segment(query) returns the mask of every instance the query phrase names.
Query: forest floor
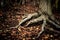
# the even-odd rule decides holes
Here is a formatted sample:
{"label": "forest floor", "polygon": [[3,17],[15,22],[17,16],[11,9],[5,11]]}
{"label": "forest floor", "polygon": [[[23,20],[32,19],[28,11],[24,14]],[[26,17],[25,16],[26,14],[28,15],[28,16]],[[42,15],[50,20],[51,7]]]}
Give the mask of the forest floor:
{"label": "forest floor", "polygon": [[[21,26],[23,27],[9,29],[9,27],[16,27],[14,26],[18,25],[18,23],[23,19],[21,18],[25,15],[23,14],[29,13],[29,14],[34,12],[38,10],[38,8],[33,6],[32,8],[31,5],[23,5],[19,7],[16,7],[16,6],[11,9],[9,9],[6,13],[5,11],[6,15],[3,17],[1,16],[5,13],[1,11],[0,12],[1,19],[0,17],[1,21],[0,22],[0,40],[60,40],[60,31],[57,30],[59,29],[54,29],[54,26],[53,26],[49,24],[45,27],[45,31],[42,33],[38,39],[35,39],[35,38],[41,30],[41,24],[37,23],[36,25],[31,25],[27,27]],[[55,12],[54,14],[58,21],[60,21],[60,14]],[[6,17],[6,18],[5,19],[5,17]],[[55,32],[56,31],[58,32]]]}

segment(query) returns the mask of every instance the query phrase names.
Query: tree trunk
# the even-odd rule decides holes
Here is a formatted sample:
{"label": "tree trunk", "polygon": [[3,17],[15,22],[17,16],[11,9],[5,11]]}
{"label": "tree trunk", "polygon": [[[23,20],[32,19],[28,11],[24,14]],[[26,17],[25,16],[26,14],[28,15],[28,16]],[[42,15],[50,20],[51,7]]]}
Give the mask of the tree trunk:
{"label": "tree trunk", "polygon": [[45,12],[49,14],[47,15],[52,15],[52,11],[51,4],[51,0],[40,0],[39,7],[42,11],[43,12]]}

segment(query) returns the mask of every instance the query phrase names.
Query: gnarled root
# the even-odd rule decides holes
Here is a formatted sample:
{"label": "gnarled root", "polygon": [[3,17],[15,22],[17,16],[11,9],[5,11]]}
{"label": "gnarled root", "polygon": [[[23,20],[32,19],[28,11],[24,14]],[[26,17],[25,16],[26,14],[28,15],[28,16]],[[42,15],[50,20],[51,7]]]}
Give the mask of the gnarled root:
{"label": "gnarled root", "polygon": [[[43,33],[45,25],[46,25],[46,21],[47,21],[52,24],[56,26],[56,28],[60,28],[60,26],[55,23],[54,21],[50,20],[48,15],[41,14],[41,15],[37,13],[33,13],[35,14],[30,14],[18,24],[15,28],[17,28],[23,24],[23,23],[28,21],[29,20],[30,20],[26,25],[24,26],[27,26],[31,24],[36,23],[42,21],[43,21],[41,31],[39,32],[37,37],[35,38],[37,38]],[[29,19],[34,18],[32,17],[37,17],[31,20]],[[40,15],[40,16],[39,17],[39,15]],[[13,26],[13,28],[14,28],[14,27]]]}

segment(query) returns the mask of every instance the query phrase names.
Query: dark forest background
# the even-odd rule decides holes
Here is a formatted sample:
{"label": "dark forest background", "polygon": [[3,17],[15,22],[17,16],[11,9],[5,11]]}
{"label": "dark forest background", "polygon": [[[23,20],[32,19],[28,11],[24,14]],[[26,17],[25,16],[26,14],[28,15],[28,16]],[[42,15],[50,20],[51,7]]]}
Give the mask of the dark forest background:
{"label": "dark forest background", "polygon": [[[7,10],[6,11],[13,6],[13,4],[19,3],[18,4],[22,5],[22,0],[0,0],[0,10],[5,10],[3,11]],[[60,12],[60,0],[51,0],[51,4],[54,10],[58,10],[56,11]]]}

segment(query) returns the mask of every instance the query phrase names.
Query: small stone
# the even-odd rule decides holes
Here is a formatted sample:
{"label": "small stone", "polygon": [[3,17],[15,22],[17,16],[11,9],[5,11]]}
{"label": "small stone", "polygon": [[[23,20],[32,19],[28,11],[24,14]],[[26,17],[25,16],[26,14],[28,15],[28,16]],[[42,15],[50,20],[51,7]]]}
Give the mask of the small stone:
{"label": "small stone", "polygon": [[50,35],[50,37],[53,37],[53,35]]}

